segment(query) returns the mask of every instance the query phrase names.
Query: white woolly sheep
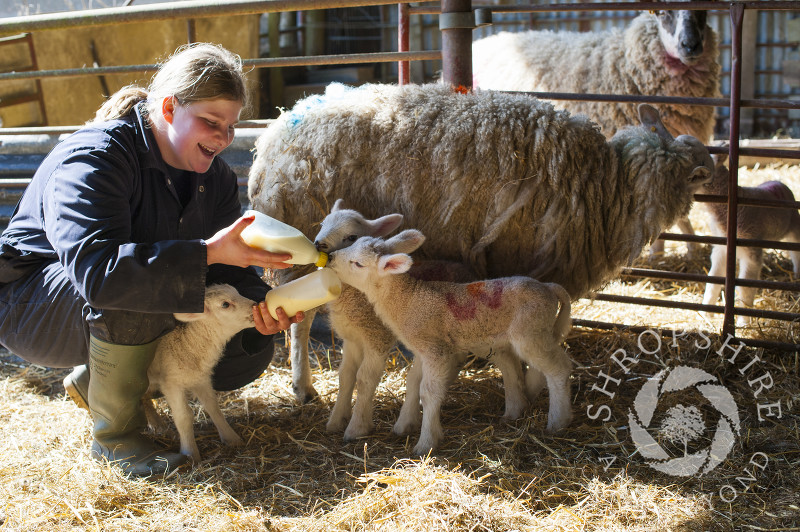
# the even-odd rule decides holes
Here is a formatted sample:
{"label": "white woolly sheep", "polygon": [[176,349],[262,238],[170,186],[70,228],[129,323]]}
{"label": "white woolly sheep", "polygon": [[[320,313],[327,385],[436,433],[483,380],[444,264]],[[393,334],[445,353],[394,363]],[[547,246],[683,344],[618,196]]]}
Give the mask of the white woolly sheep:
{"label": "white woolly sheep", "polygon": [[608,142],[588,118],[573,115],[526,95],[481,91],[462,95],[441,84],[420,85],[366,85],[352,90],[336,84],[324,95],[307,98],[273,122],[257,140],[255,158],[249,177],[249,196],[252,207],[310,234],[314,223],[323,218],[338,197],[367,218],[395,211],[403,214],[407,222],[429,236],[421,257],[465,263],[482,278],[522,274],[561,285],[576,299],[608,282],[678,215],[689,212],[696,188],[709,179],[714,165],[705,146],[690,136],[671,137],[651,106],[641,105],[642,126],[623,129]]}
{"label": "white woolly sheep", "polygon": [[[218,284],[206,288],[204,313],[176,313],[175,317],[182,323],[161,338],[153,361],[148,369],[149,395],[160,390],[168,403],[180,438],[180,452],[197,461],[201,460],[194,436],[192,411],[187,400],[187,392],[191,392],[197,397],[215,425],[223,442],[232,446],[241,445],[243,441],[225,419],[220,409],[211,379],[213,370],[223,353],[225,345],[238,332],[254,325],[252,310],[254,302],[238,293],[232,285]],[[157,426],[163,426],[149,401],[145,401],[148,419]]]}
{"label": "white woolly sheep", "polygon": [[549,392],[548,432],[564,428],[571,419],[569,380],[572,364],[560,345],[571,327],[569,295],[561,286],[551,283],[542,283],[527,277],[510,277],[466,284],[419,280],[408,274],[412,261],[409,255],[423,243],[425,237],[417,230],[407,230],[388,240],[362,236],[352,245],[331,254],[330,266],[344,282],[364,292],[379,318],[391,329],[421,364],[415,375],[419,380],[408,384],[408,394],[394,429],[397,434],[405,434],[419,427],[419,403],[423,408],[420,438],[413,452],[424,455],[437,448],[443,434],[440,419],[440,408],[449,384],[455,379],[460,365],[469,353],[512,352],[545,376]]}
{"label": "white woolly sheep", "polygon": [[[327,304],[328,316],[332,330],[342,341],[342,360],[339,367],[339,391],[327,425],[327,431],[337,431],[345,428],[344,437],[347,442],[365,435],[373,430],[373,403],[375,391],[384,372],[388,352],[396,343],[396,337],[375,314],[365,294],[344,283],[342,293],[337,299]],[[360,236],[384,236],[398,227],[403,217],[399,214],[390,214],[375,220],[369,220],[356,211],[344,208],[340,198],[335,202],[331,212],[323,221],[315,243],[321,251],[332,252],[350,245]],[[523,384],[522,368],[519,361],[510,353],[501,350],[491,359],[501,371],[504,383],[506,402],[504,419],[518,419],[529,404]],[[409,273],[419,279],[455,282],[472,281],[477,277],[461,263],[428,260],[414,263]],[[307,352],[309,325],[301,326],[313,319],[313,311],[306,313],[306,320],[292,329],[291,349],[293,354],[292,363],[297,364],[295,374],[313,390]],[[541,383],[538,379],[531,385],[539,388],[528,390],[533,396],[539,391]],[[352,395],[356,384],[358,389],[355,405],[351,410]],[[419,364],[415,359],[409,374],[414,375]]]}
{"label": "white woolly sheep", "polygon": [[[800,243],[800,215],[796,209],[762,207],[743,205],[737,208],[737,238],[765,240],[784,240]],[[779,181],[769,181],[754,187],[738,187],[738,195],[742,198],[771,200],[794,201],[794,196],[789,188]],[[763,249],[755,247],[737,247],[736,257],[739,262],[739,277],[746,279],[760,279],[763,262]],[[701,193],[727,196],[729,171],[724,157],[718,157],[713,180],[702,188]],[[717,236],[726,236],[728,208],[726,204],[714,203],[705,203],[706,208],[709,212],[709,221],[713,234]],[[709,275],[716,276],[725,276],[727,257],[726,245],[713,245]],[[703,304],[711,305],[717,303],[723,285],[707,283],[703,300]],[[755,297],[756,287],[738,287],[743,305],[752,308]],[[790,251],[795,279],[800,277],[800,251]],[[747,316],[738,316],[738,325],[747,325],[752,320]]]}
{"label": "white woolly sheep", "polygon": [[[549,31],[503,32],[475,41],[472,46],[474,87],[511,91],[555,92],[692,97],[719,97],[720,69],[718,62],[718,36],[708,25],[706,11],[682,10],[640,14],[626,28],[600,32],[557,32]],[[689,134],[706,144],[713,140],[715,120],[713,107],[672,103],[655,105],[667,130],[674,135]],[[572,101],[553,101],[556,108],[565,109],[574,114],[584,114],[600,125],[603,133],[610,139],[621,127],[638,123],[637,103]],[[676,221],[683,232],[692,234],[694,229],[686,216]],[[663,241],[657,240],[651,247],[651,253],[663,252]],[[689,244],[690,253],[698,252],[698,244]]]}

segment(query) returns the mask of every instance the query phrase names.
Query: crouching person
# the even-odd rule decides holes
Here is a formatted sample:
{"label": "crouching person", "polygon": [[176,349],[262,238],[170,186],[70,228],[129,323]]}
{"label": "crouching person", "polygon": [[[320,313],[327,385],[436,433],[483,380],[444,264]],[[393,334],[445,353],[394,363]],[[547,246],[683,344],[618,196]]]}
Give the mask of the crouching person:
{"label": "crouching person", "polygon": [[[186,461],[185,455],[164,450],[142,433],[147,426],[141,399],[148,388],[147,372],[160,337],[177,325],[173,313],[203,312],[206,285],[226,282],[250,299],[263,301],[268,288],[251,266],[284,268],[290,256],[248,248],[239,235],[253,218],[242,218],[236,175],[217,155],[230,145],[246,96],[240,58],[220,47],[203,43],[182,48],[161,66],[147,89],[125,86],[103,105],[92,122],[56,146],[39,167],[0,239],[0,343],[15,354],[35,364],[52,367],[77,367],[64,381],[70,397],[90,411],[93,421],[92,457],[117,463],[127,473],[139,476],[162,474]],[[273,350],[271,336],[304,318],[301,313],[290,318],[280,311],[276,322],[263,307],[254,307],[254,327],[233,336],[214,371],[213,384],[217,390],[234,390],[256,379],[271,361]]]}

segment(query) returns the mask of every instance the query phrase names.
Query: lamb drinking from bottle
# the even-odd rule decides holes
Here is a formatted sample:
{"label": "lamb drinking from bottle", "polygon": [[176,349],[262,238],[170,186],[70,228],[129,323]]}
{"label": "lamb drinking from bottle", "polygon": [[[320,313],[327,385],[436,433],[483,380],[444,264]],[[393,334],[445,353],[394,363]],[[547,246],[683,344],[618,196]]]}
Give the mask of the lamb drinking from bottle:
{"label": "lamb drinking from bottle", "polygon": [[[378,315],[422,363],[418,397],[407,397],[395,428],[395,433],[407,433],[419,425],[419,399],[423,407],[421,435],[413,452],[424,454],[436,448],[443,435],[440,419],[440,408],[448,386],[457,374],[460,362],[470,353],[486,353],[500,349],[512,350],[528,365],[544,374],[549,392],[548,432],[564,428],[571,419],[569,380],[572,365],[561,344],[571,327],[569,294],[555,283],[542,283],[527,277],[511,277],[465,284],[418,280],[407,274],[413,261],[408,254],[420,247],[425,238],[418,230],[407,230],[388,240],[363,236],[351,246],[332,253],[330,265],[343,281],[364,292]],[[414,393],[415,387],[409,385],[409,394]]]}

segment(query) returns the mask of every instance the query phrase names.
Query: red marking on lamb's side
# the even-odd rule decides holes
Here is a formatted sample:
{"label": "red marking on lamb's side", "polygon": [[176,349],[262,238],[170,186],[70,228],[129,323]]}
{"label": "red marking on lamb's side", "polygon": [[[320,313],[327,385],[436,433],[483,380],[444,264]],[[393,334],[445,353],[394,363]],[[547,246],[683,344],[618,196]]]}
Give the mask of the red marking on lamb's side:
{"label": "red marking on lamb's side", "polygon": [[450,311],[456,319],[461,321],[474,318],[477,312],[477,307],[479,302],[491,309],[498,309],[502,303],[503,284],[499,282],[490,283],[488,291],[486,282],[476,282],[467,285],[466,290],[468,297],[463,301],[459,301],[455,294],[449,293],[445,296],[447,305]]}

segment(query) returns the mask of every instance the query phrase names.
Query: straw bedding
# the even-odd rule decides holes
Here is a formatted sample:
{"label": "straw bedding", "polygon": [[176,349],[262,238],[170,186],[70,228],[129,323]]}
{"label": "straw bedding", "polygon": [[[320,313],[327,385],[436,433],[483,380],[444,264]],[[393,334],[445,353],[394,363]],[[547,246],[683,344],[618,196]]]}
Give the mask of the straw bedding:
{"label": "straw bedding", "polygon": [[[60,381],[67,372],[31,366],[5,352],[0,352],[0,530],[292,531],[371,530],[796,530],[800,519],[800,440],[796,407],[799,390],[797,353],[744,349],[735,365],[716,353],[719,343],[699,349],[702,337],[696,334],[674,342],[622,331],[575,329],[567,341],[568,354],[576,361],[572,392],[576,417],[570,428],[554,436],[544,434],[546,397],[540,397],[523,420],[502,422],[503,394],[499,372],[489,365],[474,360],[462,371],[442,409],[445,443],[435,456],[422,459],[409,455],[415,439],[392,436],[391,427],[402,401],[408,360],[402,351],[395,350],[376,396],[376,433],[353,443],[343,443],[340,434],[327,434],[323,428],[336,394],[339,346],[324,334],[314,340],[312,365],[319,399],[304,405],[294,403],[287,348],[281,345],[267,374],[242,390],[220,395],[224,412],[247,444],[239,450],[223,448],[210,421],[198,411],[198,444],[205,460],[192,470],[181,469],[162,480],[127,480],[113,468],[89,459],[90,417],[67,399]],[[709,472],[685,477],[656,471],[638,451],[630,434],[629,415],[641,386],[658,372],[678,366],[699,368],[714,376],[736,401],[741,429],[726,459]],[[574,317],[637,325],[716,331],[717,321],[703,322],[697,314],[583,300],[575,304]],[[702,285],[622,279],[606,291],[701,302]],[[798,168],[785,166],[742,172],[742,181],[758,182],[780,176],[800,197]],[[759,322],[747,335],[796,341],[796,325]],[[680,245],[669,247],[663,266],[697,273],[708,268],[708,262],[686,263]],[[761,293],[757,306],[797,311],[797,294]],[[776,253],[767,254],[765,278],[790,280],[788,258]],[[773,387],[754,397],[753,373],[741,370],[758,356],[750,371],[770,372]],[[643,352],[639,362],[625,375],[610,357],[621,349],[630,356]],[[757,404],[781,402],[782,418],[759,421]],[[608,405],[610,422],[590,418],[587,412],[601,404]],[[607,385],[613,399],[592,388],[602,386],[601,371],[621,381]],[[177,434],[173,430],[156,436],[166,445],[177,447]],[[692,222],[704,234],[701,210],[695,209]],[[762,455],[766,457],[763,469],[748,464]],[[702,445],[710,437],[705,433],[690,445]]]}

